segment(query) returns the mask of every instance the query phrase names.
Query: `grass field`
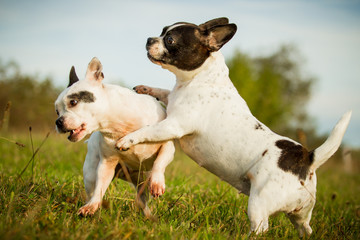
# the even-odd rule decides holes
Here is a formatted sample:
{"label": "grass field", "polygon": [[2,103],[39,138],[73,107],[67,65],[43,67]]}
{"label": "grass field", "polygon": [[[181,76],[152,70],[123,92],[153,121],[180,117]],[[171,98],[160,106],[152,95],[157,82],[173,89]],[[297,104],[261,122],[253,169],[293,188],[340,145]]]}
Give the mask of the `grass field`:
{"label": "grass field", "polygon": [[[47,140],[44,133],[33,136],[33,145],[28,134],[0,136],[8,138],[0,138],[0,239],[154,239],[247,239],[250,226],[246,213],[248,197],[238,194],[236,190],[201,168],[179,151],[166,172],[167,190],[161,198],[150,200],[149,205],[157,220],[147,220],[135,206],[135,190],[126,183],[115,179],[106,193],[103,208],[92,217],[82,218],[75,213],[85,203],[85,194],[82,179],[82,165],[86,152],[86,143],[70,143],[65,137],[52,132]],[[333,158],[317,171],[318,177],[317,201],[311,222],[313,233],[310,239],[360,239],[360,175],[359,166],[355,165],[353,173],[349,174],[344,173],[340,160]],[[259,236],[250,235],[251,239],[297,239],[298,234],[284,214],[279,214],[270,218],[270,230]],[[43,143],[32,162],[32,154]],[[8,140],[24,143],[24,148]],[[354,159],[357,163],[360,159]]]}

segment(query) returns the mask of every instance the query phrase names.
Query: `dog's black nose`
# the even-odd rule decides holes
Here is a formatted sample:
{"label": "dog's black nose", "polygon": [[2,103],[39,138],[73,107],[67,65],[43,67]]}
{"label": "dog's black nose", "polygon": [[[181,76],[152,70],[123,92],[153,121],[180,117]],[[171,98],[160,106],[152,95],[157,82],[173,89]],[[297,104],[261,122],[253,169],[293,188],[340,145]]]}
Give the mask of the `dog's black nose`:
{"label": "dog's black nose", "polygon": [[64,120],[64,119],[65,118],[61,117],[57,119],[55,123],[58,128],[61,129],[63,128]]}
{"label": "dog's black nose", "polygon": [[154,39],[156,38],[149,38],[147,39],[146,48],[147,48],[153,44],[154,44],[156,40]]}

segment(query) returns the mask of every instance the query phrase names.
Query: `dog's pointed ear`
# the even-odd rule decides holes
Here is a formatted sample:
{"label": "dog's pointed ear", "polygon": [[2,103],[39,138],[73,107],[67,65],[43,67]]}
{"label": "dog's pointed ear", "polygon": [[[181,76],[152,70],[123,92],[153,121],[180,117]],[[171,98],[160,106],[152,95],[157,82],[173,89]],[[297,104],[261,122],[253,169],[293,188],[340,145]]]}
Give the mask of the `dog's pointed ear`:
{"label": "dog's pointed ear", "polygon": [[199,28],[203,31],[205,31],[210,28],[218,25],[225,25],[229,23],[229,22],[228,18],[224,17],[220,17],[222,18],[218,18],[210,20],[204,23],[199,25]]}
{"label": "dog's pointed ear", "polygon": [[211,51],[217,51],[233,37],[236,32],[237,28],[238,27],[234,24],[227,24],[223,25],[216,25],[211,27],[205,31],[203,33],[203,38],[202,40],[207,48]]}
{"label": "dog's pointed ear", "polygon": [[75,83],[75,82],[79,81],[79,77],[78,79],[76,72],[75,73],[75,68],[73,65],[70,71],[69,78],[69,83],[67,87],[69,87]]}
{"label": "dog's pointed ear", "polygon": [[102,65],[98,58],[94,57],[90,62],[88,66],[88,68],[86,74],[86,79],[90,80],[94,80],[100,82],[104,79],[104,74],[102,73],[102,69],[103,69]]}

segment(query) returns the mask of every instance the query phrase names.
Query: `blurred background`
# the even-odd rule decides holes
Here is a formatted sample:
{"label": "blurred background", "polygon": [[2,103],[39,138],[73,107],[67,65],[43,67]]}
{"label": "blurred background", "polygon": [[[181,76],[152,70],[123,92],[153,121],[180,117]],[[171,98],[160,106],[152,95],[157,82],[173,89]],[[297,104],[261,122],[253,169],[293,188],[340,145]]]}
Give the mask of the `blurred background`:
{"label": "blurred background", "polygon": [[343,143],[352,148],[360,148],[360,96],[360,1],[351,0],[307,1],[238,1],[215,1],[211,0],[189,1],[142,0],[132,1],[48,1],[0,0],[0,125],[3,131],[23,131],[32,126],[34,131],[53,131],[55,118],[54,101],[61,90],[67,86],[70,67],[74,65],[79,76],[84,76],[89,61],[96,55],[104,65],[105,82],[131,87],[141,84],[171,89],[176,81],[174,75],[151,63],[146,56],[145,44],[148,37],[159,35],[163,27],[181,21],[199,24],[211,19],[225,16],[238,26],[238,31],[232,40],[222,48],[230,70],[230,77],[256,117],[275,131],[303,142],[310,147],[318,145],[325,138],[344,112],[353,109],[353,116]]}

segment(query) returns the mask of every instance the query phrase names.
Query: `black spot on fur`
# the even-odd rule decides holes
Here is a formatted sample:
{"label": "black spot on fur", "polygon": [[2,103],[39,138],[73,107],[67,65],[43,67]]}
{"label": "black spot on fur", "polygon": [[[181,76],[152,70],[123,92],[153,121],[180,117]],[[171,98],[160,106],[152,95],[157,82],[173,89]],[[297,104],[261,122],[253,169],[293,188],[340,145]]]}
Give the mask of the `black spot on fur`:
{"label": "black spot on fur", "polygon": [[260,123],[259,122],[255,125],[255,129],[257,130],[261,129],[259,130],[264,130],[264,129]]}
{"label": "black spot on fur", "polygon": [[94,94],[88,91],[81,91],[77,93],[74,93],[68,96],[68,99],[75,100],[87,103],[95,102],[96,98],[95,98]]}
{"label": "black spot on fur", "polygon": [[280,140],[275,143],[275,145],[282,150],[281,155],[278,161],[278,166],[283,170],[287,172],[291,172],[293,174],[298,176],[300,180],[305,180],[308,173],[314,157],[313,151],[310,152],[306,149],[300,145],[296,144],[293,142],[286,140]]}
{"label": "black spot on fur", "polygon": [[266,149],[262,154],[262,156],[266,156],[264,155],[269,151]]}

